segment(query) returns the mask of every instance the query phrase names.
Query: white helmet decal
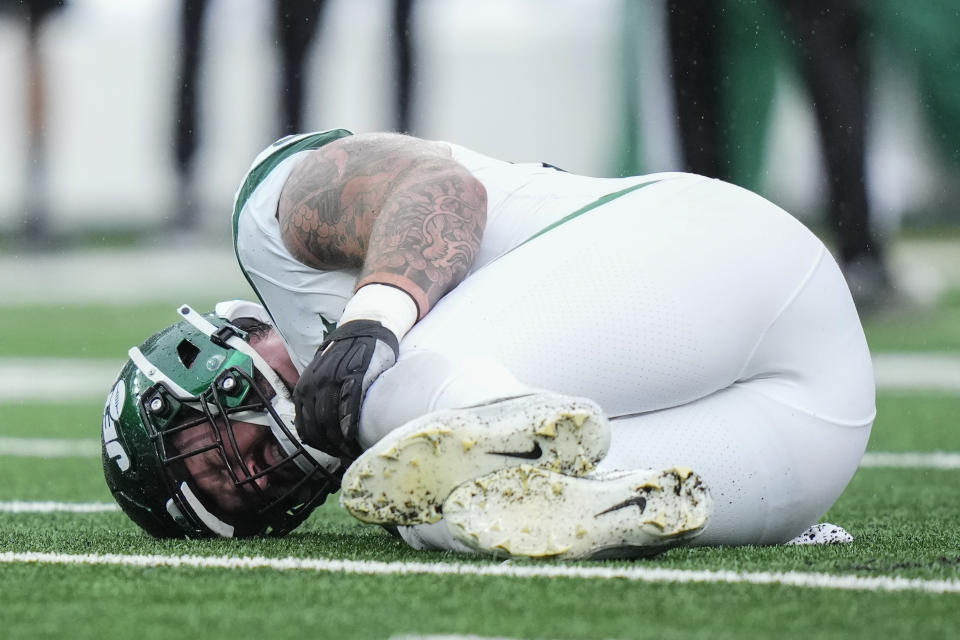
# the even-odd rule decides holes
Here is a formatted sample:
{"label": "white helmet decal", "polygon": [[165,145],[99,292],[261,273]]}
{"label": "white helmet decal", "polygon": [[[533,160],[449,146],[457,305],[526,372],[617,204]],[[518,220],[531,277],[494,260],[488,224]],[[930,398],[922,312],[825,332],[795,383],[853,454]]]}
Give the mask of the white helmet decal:
{"label": "white helmet decal", "polygon": [[102,429],[102,434],[105,450],[108,456],[115,461],[121,472],[127,471],[130,467],[129,457],[118,437],[117,428],[117,422],[122,412],[125,400],[125,382],[121,379],[116,384],[108,397],[104,410]]}

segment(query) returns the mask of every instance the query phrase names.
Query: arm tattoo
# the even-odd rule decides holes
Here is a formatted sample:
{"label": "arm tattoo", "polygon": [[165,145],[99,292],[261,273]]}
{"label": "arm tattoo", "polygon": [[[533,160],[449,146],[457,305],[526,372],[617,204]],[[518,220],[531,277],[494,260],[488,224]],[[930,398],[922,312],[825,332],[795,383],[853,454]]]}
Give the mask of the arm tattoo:
{"label": "arm tattoo", "polygon": [[469,172],[432,143],[402,136],[385,135],[370,137],[355,136],[332,143],[307,155],[289,176],[281,195],[278,214],[283,241],[296,259],[317,269],[362,268],[358,287],[372,282],[397,286],[415,298],[421,317],[445,294],[464,278],[477,254],[486,220],[486,194],[482,185]]}
{"label": "arm tattoo", "polygon": [[291,174],[283,188],[278,209],[278,217],[284,242],[295,258],[309,266],[320,269],[332,269],[361,266],[365,255],[369,230],[374,218],[378,199],[382,200],[389,177],[373,167],[370,173],[345,181],[345,174],[350,171],[351,158],[347,150],[324,147],[308,155]]}
{"label": "arm tattoo", "polygon": [[486,220],[486,194],[482,185],[463,169],[448,159],[430,159],[413,168],[388,200],[373,230],[359,285],[377,282],[392,284],[408,292],[417,302],[421,318],[445,294],[464,278],[472,265],[478,252]]}

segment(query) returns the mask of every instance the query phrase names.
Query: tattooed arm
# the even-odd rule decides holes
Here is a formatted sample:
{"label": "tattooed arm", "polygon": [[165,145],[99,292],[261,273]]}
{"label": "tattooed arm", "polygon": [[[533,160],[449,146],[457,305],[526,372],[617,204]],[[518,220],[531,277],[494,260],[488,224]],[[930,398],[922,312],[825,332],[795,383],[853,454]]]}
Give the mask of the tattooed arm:
{"label": "tattooed arm", "polygon": [[294,392],[297,432],[306,444],[349,461],[360,455],[359,420],[363,397],[375,379],[396,362],[402,335],[466,275],[477,255],[486,219],[486,194],[482,185],[464,167],[453,160],[447,146],[389,133],[342,138],[308,154],[289,177],[282,191],[277,213],[284,244],[299,261],[316,269],[361,268],[356,295],[348,302],[337,328],[327,335],[310,364],[302,371]]}
{"label": "tattooed arm", "polygon": [[405,290],[417,304],[419,318],[465,277],[477,254],[486,220],[486,195],[483,186],[464,167],[452,159],[446,145],[393,134],[368,134],[345,137],[310,153],[291,174],[281,193],[278,214],[283,241],[292,254],[304,264],[320,269],[362,267],[358,287],[375,282]]}

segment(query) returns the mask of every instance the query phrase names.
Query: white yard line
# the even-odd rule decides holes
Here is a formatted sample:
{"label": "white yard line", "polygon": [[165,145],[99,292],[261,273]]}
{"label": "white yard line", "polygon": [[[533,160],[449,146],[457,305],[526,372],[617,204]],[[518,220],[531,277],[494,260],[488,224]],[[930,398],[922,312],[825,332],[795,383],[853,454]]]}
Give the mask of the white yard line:
{"label": "white yard line", "polygon": [[316,558],[281,558],[216,556],[212,557],[186,556],[5,552],[0,554],[0,563],[24,563],[74,565],[190,568],[213,569],[254,569],[263,568],[284,571],[292,570],[361,575],[441,575],[522,578],[612,579],[654,583],[704,583],[769,585],[863,591],[908,591],[932,593],[960,593],[960,581],[911,579],[892,576],[870,577],[793,572],[747,572],[669,569],[650,567],[581,567],[555,564],[518,566],[507,563],[492,565],[478,564],[363,561]]}
{"label": "white yard line", "polygon": [[495,637],[487,636],[468,635],[458,634],[429,634],[425,635],[417,634],[405,634],[390,636],[387,640],[520,640],[515,638],[499,636]]}
{"label": "white yard line", "polygon": [[0,455],[19,457],[57,458],[62,457],[99,457],[101,453],[101,445],[98,439],[69,439],[0,437]]}
{"label": "white yard line", "polygon": [[960,354],[952,353],[911,353],[877,353],[872,356],[877,387],[881,389],[894,390],[923,390],[960,391]]}
{"label": "white yard line", "polygon": [[119,506],[115,503],[75,503],[44,501],[9,501],[0,503],[0,513],[98,513],[119,511]]}
{"label": "white yard line", "polygon": [[[48,458],[61,457],[98,457],[102,454],[100,441],[96,439],[61,439],[0,437],[0,456]],[[859,466],[869,468],[912,468],[935,469],[960,469],[960,453],[936,451],[938,452],[868,452],[864,456]]]}
{"label": "white yard line", "polygon": [[123,360],[115,359],[21,358],[0,358],[0,401],[28,401],[61,402],[84,401],[95,399],[105,399],[123,364]]}
{"label": "white yard line", "polygon": [[25,253],[0,255],[0,272],[6,275],[0,282],[0,295],[7,304],[80,304],[101,303],[122,305],[141,302],[171,301],[169,322],[175,321],[174,305],[200,298],[215,298],[228,299],[239,295],[253,296],[237,265],[231,246],[212,245],[203,239],[183,238],[178,242],[171,240],[166,247]]}
{"label": "white yard line", "polygon": [[[11,358],[0,358],[0,402],[23,401],[62,402],[105,398],[123,363],[122,359]],[[886,390],[929,390],[960,393],[960,353],[880,353],[872,355],[878,389]]]}
{"label": "white yard line", "polygon": [[860,468],[915,468],[949,470],[960,469],[960,453],[946,452],[868,452],[863,457],[860,464]]}

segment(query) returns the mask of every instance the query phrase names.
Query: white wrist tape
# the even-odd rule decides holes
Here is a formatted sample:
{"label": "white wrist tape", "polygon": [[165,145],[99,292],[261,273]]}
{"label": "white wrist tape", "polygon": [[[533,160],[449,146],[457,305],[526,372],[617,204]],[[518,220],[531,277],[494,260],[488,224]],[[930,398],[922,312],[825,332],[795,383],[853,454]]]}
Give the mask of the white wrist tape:
{"label": "white wrist tape", "polygon": [[398,288],[380,284],[370,284],[361,287],[347,303],[338,324],[344,324],[349,321],[362,319],[378,321],[397,336],[399,342],[419,318],[417,307],[412,297]]}

